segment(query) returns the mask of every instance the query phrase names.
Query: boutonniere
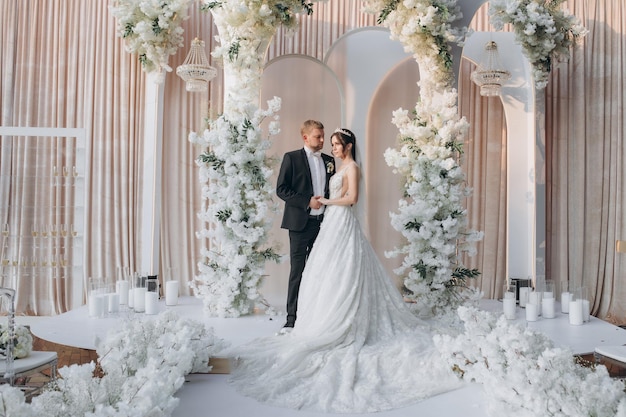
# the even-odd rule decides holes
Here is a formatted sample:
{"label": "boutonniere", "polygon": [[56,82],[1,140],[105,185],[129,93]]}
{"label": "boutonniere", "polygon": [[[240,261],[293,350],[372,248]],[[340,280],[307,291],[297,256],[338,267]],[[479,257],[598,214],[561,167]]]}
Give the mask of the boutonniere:
{"label": "boutonniere", "polygon": [[333,173],[335,168],[333,162],[330,161],[326,163],[326,169],[328,174],[329,174]]}

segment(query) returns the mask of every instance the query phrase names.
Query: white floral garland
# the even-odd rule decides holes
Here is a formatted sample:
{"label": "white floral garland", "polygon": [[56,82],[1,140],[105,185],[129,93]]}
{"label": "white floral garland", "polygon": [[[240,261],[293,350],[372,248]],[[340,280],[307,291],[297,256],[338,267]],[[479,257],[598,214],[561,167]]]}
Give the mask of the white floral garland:
{"label": "white floral garland", "polygon": [[490,22],[497,30],[502,30],[505,24],[511,24],[514,30],[516,39],[522,46],[522,51],[533,66],[533,76],[536,88],[543,89],[547,84],[553,62],[563,59],[569,58],[571,46],[586,35],[587,31],[576,16],[572,15],[566,10],[561,9],[561,5],[566,0],[491,0],[489,8]]}
{"label": "white floral garland", "polygon": [[[199,264],[200,273],[191,284],[196,296],[202,298],[206,311],[212,316],[233,317],[249,313],[260,296],[258,290],[264,270],[265,262],[269,259],[278,260],[278,256],[272,247],[266,247],[271,224],[268,220],[278,208],[272,200],[273,187],[270,181],[273,161],[265,155],[272,143],[264,138],[260,126],[262,119],[273,116],[280,108],[280,98],[268,101],[268,110],[257,109],[251,117],[231,121],[226,114],[211,122],[210,127],[200,136],[192,132],[189,140],[207,149],[198,160],[200,168],[200,180],[205,185],[202,190],[203,197],[208,203],[198,216],[211,226],[198,232],[198,237],[209,238],[209,247],[202,250],[206,261]],[[278,133],[278,120],[270,122],[270,134]]]}
{"label": "white floral garland", "polygon": [[192,372],[209,372],[208,357],[226,348],[226,343],[214,336],[212,329],[207,330],[203,324],[192,320],[179,318],[173,311],[167,311],[152,319],[132,319],[125,322],[121,330],[112,333],[97,347],[101,377],[93,376],[96,369],[95,363],[60,368],[56,385],[49,386],[42,394],[33,398],[31,403],[26,403],[21,389],[6,384],[0,385],[0,409],[6,416],[37,417],[43,416],[52,417],[82,416],[97,417],[137,417],[170,415],[180,400],[172,396],[183,384],[184,376]]}
{"label": "white floral garland", "polygon": [[188,8],[191,0],[115,0],[110,12],[117,18],[117,35],[126,41],[126,50],[130,53],[137,54],[144,70],[149,73],[157,71],[162,76],[156,80],[162,83],[165,75],[164,70],[169,72],[173,70],[168,64],[169,56],[175,54],[183,44],[183,35],[184,31],[181,26],[182,22],[188,18]]}
{"label": "white floral garland", "polygon": [[624,382],[610,378],[605,366],[586,367],[576,363],[572,352],[555,347],[545,335],[519,325],[512,324],[503,316],[467,307],[460,307],[458,312],[466,330],[458,336],[440,335],[433,338],[442,357],[461,379],[481,383],[487,395],[489,414],[494,416],[511,415],[522,417],[551,416],[582,416],[613,417],[626,415],[626,399]]}
{"label": "white floral garland", "polygon": [[[16,325],[14,328],[13,343],[13,358],[25,358],[31,353],[33,345],[33,340],[31,332],[27,327],[20,325]],[[0,324],[0,349],[6,351],[9,340],[9,328],[7,324]]]}
{"label": "white floral garland", "polygon": [[476,294],[467,287],[464,281],[478,274],[476,270],[468,270],[459,264],[459,254],[466,250],[470,255],[475,252],[474,243],[482,238],[482,233],[467,230],[467,217],[462,200],[471,193],[465,185],[463,173],[458,163],[462,139],[468,128],[467,120],[458,116],[457,93],[451,86],[453,80],[452,61],[449,42],[460,42],[466,31],[452,26],[461,16],[456,0],[368,0],[367,10],[380,12],[379,22],[390,28],[392,38],[402,42],[406,50],[413,54],[420,67],[420,99],[411,115],[407,110],[399,109],[394,112],[393,123],[399,128],[399,149],[387,149],[385,156],[387,162],[405,181],[404,190],[406,198],[400,201],[398,212],[391,215],[391,225],[407,238],[407,244],[388,252],[386,256],[404,256],[402,266],[394,272],[404,276],[404,285],[410,292],[408,296],[418,302],[418,310],[432,312],[439,315],[455,313],[456,307],[469,298],[476,298]]}

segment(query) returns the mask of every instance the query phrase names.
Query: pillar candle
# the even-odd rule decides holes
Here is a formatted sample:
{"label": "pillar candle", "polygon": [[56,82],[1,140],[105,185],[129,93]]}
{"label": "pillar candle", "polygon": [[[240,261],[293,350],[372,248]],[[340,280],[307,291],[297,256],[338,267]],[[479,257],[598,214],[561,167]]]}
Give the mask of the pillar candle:
{"label": "pillar candle", "polygon": [[582,300],[583,321],[587,323],[590,319],[590,304],[589,300],[583,299]]}
{"label": "pillar candle", "polygon": [[134,289],[134,304],[133,309],[134,307],[135,312],[144,312],[145,310],[145,296],[147,291],[146,287],[138,287]]}
{"label": "pillar candle", "polygon": [[525,307],[528,301],[530,292],[530,287],[520,287],[519,292],[519,303],[520,307]]}
{"label": "pillar candle", "polygon": [[526,306],[526,320],[529,321],[537,321],[538,319],[538,306],[535,304],[531,303],[527,303]]}
{"label": "pillar candle", "polygon": [[128,302],[128,307],[130,308],[134,308],[134,288],[130,288],[132,289],[129,289]]}
{"label": "pillar candle", "polygon": [[583,325],[583,311],[582,300],[579,299],[574,301],[570,301],[569,310],[569,321],[571,325]]}
{"label": "pillar candle", "polygon": [[172,280],[166,282],[165,294],[166,300],[166,305],[169,306],[177,305],[178,301],[178,294],[179,286],[178,281]]}
{"label": "pillar candle", "polygon": [[542,300],[542,317],[550,319],[555,317],[555,300],[553,297],[549,298],[544,297]]}
{"label": "pillar candle", "polygon": [[129,281],[123,280],[118,280],[116,284],[116,291],[119,295],[119,304],[123,305],[127,305],[129,300]]}
{"label": "pillar candle", "polygon": [[503,308],[505,317],[509,320],[513,320],[516,319],[516,301],[514,296],[510,298],[505,297],[503,301]]}
{"label": "pillar candle", "polygon": [[157,292],[153,291],[149,291],[145,292],[145,313],[150,315],[157,314],[158,310],[158,305],[157,307],[158,300],[158,296]]}
{"label": "pillar candle", "polygon": [[115,313],[119,311],[120,301],[120,294],[116,293],[111,293],[109,294],[108,295],[108,312],[111,313]]}
{"label": "pillar candle", "polygon": [[89,317],[101,317],[104,313],[104,300],[102,295],[98,294],[93,294],[89,296],[88,310],[89,308]]}
{"label": "pillar candle", "polygon": [[561,293],[561,312],[565,314],[569,314],[569,307],[570,299],[571,297],[569,292],[566,291]]}

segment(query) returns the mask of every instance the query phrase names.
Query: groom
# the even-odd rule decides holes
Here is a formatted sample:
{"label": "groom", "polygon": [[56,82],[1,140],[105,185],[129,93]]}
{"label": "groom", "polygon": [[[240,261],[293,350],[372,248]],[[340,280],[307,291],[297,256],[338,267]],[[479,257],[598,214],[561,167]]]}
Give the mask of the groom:
{"label": "groom", "polygon": [[302,274],[305,264],[314,242],[319,232],[323,216],[324,206],[318,201],[319,197],[329,197],[329,179],[335,172],[334,158],[320,152],[324,144],[324,127],[321,122],[313,120],[306,120],[301,127],[301,135],[305,146],[301,149],[289,152],[284,155],[278,177],[276,190],[278,197],[285,201],[285,207],[281,227],[289,230],[290,248],[290,270],[286,308],[287,312],[287,321],[280,333],[285,333],[291,330],[295,325],[298,296]]}

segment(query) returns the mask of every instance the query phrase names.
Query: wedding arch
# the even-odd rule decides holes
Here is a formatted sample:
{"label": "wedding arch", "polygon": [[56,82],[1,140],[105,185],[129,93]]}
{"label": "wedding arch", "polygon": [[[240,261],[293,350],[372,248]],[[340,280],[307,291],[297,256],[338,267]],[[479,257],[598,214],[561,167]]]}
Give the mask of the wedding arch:
{"label": "wedding arch", "polygon": [[[196,295],[203,299],[206,311],[212,315],[233,317],[249,313],[259,297],[258,290],[266,261],[280,259],[277,250],[269,240],[268,213],[276,209],[271,199],[272,187],[268,181],[275,163],[265,154],[271,143],[260,128],[262,119],[275,118],[269,125],[269,136],[277,132],[280,97],[269,100],[267,110],[257,106],[265,51],[279,25],[295,28],[298,13],[312,13],[313,3],[301,0],[281,1],[223,1],[205,0],[200,7],[210,12],[218,29],[220,46],[213,52],[214,57],[222,59],[224,68],[224,111],[202,134],[190,133],[190,140],[207,149],[198,159],[206,204],[200,215],[207,226],[197,234],[208,239],[210,245],[202,252],[206,260],[199,264],[199,274],[192,283]],[[452,45],[463,41],[467,29],[458,26],[462,14],[457,1],[418,0],[401,2],[397,0],[366,0],[363,7],[379,16],[379,23],[388,28],[392,39],[399,40],[414,57],[420,68],[419,99],[414,109],[396,111],[392,119],[399,132],[399,146],[384,153],[386,161],[403,180],[405,198],[391,218],[391,225],[405,237],[407,244],[391,251],[390,255],[403,257],[402,266],[395,271],[402,276],[410,298],[420,303],[424,310],[436,312],[454,311],[468,294],[464,281],[480,273],[460,265],[459,254],[474,251],[474,243],[482,237],[480,233],[468,229],[463,200],[469,192],[457,160],[462,151],[461,142],[468,123],[458,116],[457,98],[454,81]],[[491,22],[500,30],[504,24],[512,24],[517,39],[533,66],[536,88],[543,88],[553,59],[568,54],[570,45],[585,31],[573,16],[559,9],[562,1],[524,0],[513,2],[495,0],[490,3]],[[138,2],[119,0],[117,17],[120,35],[128,38],[129,50],[138,54],[146,71],[167,71],[167,56],[175,51],[181,35],[180,22],[185,18],[189,0],[170,1],[164,6],[140,9]],[[146,17],[144,22],[132,21],[142,12]],[[152,30],[157,37],[145,36]]]}

